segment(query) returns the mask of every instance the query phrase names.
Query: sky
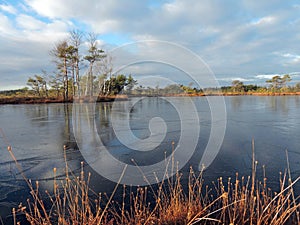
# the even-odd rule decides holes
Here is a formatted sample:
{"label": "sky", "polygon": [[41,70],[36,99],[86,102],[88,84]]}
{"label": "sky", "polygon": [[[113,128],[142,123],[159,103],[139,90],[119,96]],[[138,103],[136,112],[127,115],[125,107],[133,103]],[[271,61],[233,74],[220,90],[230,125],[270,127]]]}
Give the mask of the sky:
{"label": "sky", "polygon": [[[169,47],[174,44],[199,56],[215,75],[217,81],[222,85],[230,84],[234,80],[238,79],[246,83],[265,84],[265,80],[275,75],[290,74],[294,82],[300,81],[300,0],[290,0],[286,1],[278,0],[262,0],[258,1],[248,0],[152,0],[36,0],[0,0],[0,90],[14,89],[24,87],[29,76],[40,74],[42,70],[46,70],[50,75],[56,69],[49,52],[57,42],[66,38],[70,30],[80,30],[86,33],[93,32],[98,34],[99,46],[108,52],[117,47],[129,43],[133,43],[146,40],[155,40],[167,43],[166,49],[161,48],[162,53],[171,58],[179,55],[171,55],[174,51],[168,51]],[[170,74],[176,74],[174,65],[170,70],[166,64],[153,66],[153,62],[142,65],[134,65],[131,70],[127,69],[133,76],[137,73],[145,75],[158,75],[163,76],[166,72],[168,78],[173,79]],[[178,57],[178,61],[188,61],[189,57]],[[124,48],[123,53],[131,54],[130,49]],[[186,79],[182,75],[181,80]]]}

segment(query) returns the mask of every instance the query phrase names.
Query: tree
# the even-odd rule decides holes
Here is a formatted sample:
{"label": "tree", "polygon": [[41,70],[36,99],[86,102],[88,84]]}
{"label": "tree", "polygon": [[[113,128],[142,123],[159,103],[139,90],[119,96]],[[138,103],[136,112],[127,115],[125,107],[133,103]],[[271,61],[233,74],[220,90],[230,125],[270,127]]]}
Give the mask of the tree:
{"label": "tree", "polygon": [[296,91],[300,91],[300,82],[296,83],[295,87]]}
{"label": "tree", "polygon": [[106,75],[104,74],[100,75],[98,75],[97,79],[96,83],[97,82],[99,93],[99,95],[103,95],[105,91]]}
{"label": "tree", "polygon": [[74,89],[73,88],[74,93],[72,93],[79,96],[80,94],[80,78],[79,67],[80,59],[79,48],[81,44],[82,40],[83,34],[81,31],[77,30],[72,30],[70,33],[70,41],[74,49],[72,56],[72,61],[73,73],[74,75],[74,69],[75,71],[75,76],[73,75],[73,83]]}
{"label": "tree", "polygon": [[42,74],[41,78],[39,78],[42,88],[43,91],[47,98],[48,96],[48,91],[47,80],[48,76],[46,71],[44,70],[42,70],[43,76]]}
{"label": "tree", "polygon": [[36,79],[31,77],[29,77],[29,79],[27,81],[27,85],[31,87],[35,94],[38,94],[36,95],[40,96],[40,87]]}
{"label": "tree", "polygon": [[244,86],[243,82],[242,82],[238,80],[233,80],[232,83],[232,90],[235,92],[239,92],[244,91]]}
{"label": "tree", "polygon": [[181,85],[175,84],[171,84],[167,86],[164,88],[164,93],[167,94],[179,94],[183,92],[183,89],[179,86]]}
{"label": "tree", "polygon": [[190,82],[189,86],[181,85],[180,86],[184,93],[189,94],[193,94],[195,91],[192,87],[191,85],[193,84],[191,83]]}
{"label": "tree", "polygon": [[34,75],[34,77],[29,77],[29,79],[27,81],[27,85],[30,86],[37,96],[42,97],[44,94],[47,98],[48,96],[48,94],[47,83],[44,77],[43,77],[39,75]]}
{"label": "tree", "polygon": [[93,74],[93,67],[95,62],[98,61],[99,61],[105,57],[106,57],[103,50],[98,48],[97,45],[97,37],[94,33],[90,33],[88,36],[89,47],[88,54],[83,58],[89,62],[89,67],[87,83],[86,95],[91,96],[93,95],[93,90],[94,80],[95,78]]}
{"label": "tree", "polygon": [[130,94],[135,85],[137,85],[137,80],[134,80],[132,76],[133,75],[129,75],[127,79],[126,85],[126,89]]}
{"label": "tree", "polygon": [[273,75],[272,79],[268,80],[265,81],[270,84],[271,89],[275,90],[279,88],[281,84],[281,77],[278,75],[274,76]]}
{"label": "tree", "polygon": [[258,87],[257,85],[250,84],[248,85],[244,85],[243,89],[244,87],[244,91],[248,92],[249,91],[255,91],[259,88]]}
{"label": "tree", "polygon": [[53,89],[56,93],[56,97],[59,98],[60,93],[63,88],[62,84],[63,84],[62,80],[62,76],[58,73],[50,77],[50,81],[49,82],[51,89]]}
{"label": "tree", "polygon": [[105,85],[104,87],[104,91],[105,95],[109,95],[111,91],[111,81],[113,70],[113,64],[112,62],[113,60],[111,56],[108,56],[104,58],[102,66],[103,68],[103,74],[105,75],[105,79],[109,79],[108,85]]}
{"label": "tree", "polygon": [[287,83],[291,81],[291,77],[287,74],[282,77],[278,75],[272,77],[272,79],[268,80],[265,81],[268,83],[270,83],[270,86],[272,90],[277,90],[283,87],[286,87]]}
{"label": "tree", "polygon": [[110,87],[110,92],[107,94],[111,94],[115,95],[121,92],[127,84],[127,82],[126,84],[127,79],[125,75],[121,74],[122,75],[113,76],[108,80],[106,82]]}
{"label": "tree", "polygon": [[96,85],[94,86],[98,86],[99,92],[98,94],[102,95],[106,95],[110,94],[111,85],[110,84],[113,71],[113,68],[112,57],[108,55],[104,55],[104,56],[99,63],[96,63],[93,70],[94,74],[96,75],[95,78],[97,78]]}
{"label": "tree", "polygon": [[285,87],[286,87],[288,82],[290,82],[292,80],[290,76],[288,75],[290,74],[286,74],[281,78],[282,86]]}
{"label": "tree", "polygon": [[67,88],[69,89],[68,92],[71,91],[72,93],[72,95],[74,95],[76,91],[75,82],[76,81],[75,74],[75,64],[77,59],[76,54],[77,50],[74,46],[70,45],[69,45],[67,49],[67,60],[68,66],[67,64],[67,69],[70,68],[71,70],[71,78],[68,78],[68,83]]}
{"label": "tree", "polygon": [[64,93],[63,98],[64,96],[64,101],[68,100],[68,88],[69,90],[68,83],[68,62],[70,54],[71,49],[70,49],[68,44],[66,40],[65,40],[58,42],[55,46],[51,51],[50,54],[55,57],[55,61],[57,65],[57,68],[62,72],[63,76],[63,85]]}

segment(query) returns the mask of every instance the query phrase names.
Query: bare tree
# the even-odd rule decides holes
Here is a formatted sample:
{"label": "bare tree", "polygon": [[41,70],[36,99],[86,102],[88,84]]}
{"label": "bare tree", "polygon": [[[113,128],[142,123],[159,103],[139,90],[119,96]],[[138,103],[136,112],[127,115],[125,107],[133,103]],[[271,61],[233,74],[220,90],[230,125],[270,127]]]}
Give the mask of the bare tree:
{"label": "bare tree", "polygon": [[[73,47],[74,47],[74,51],[72,56],[73,80],[73,90],[74,94],[80,96],[80,75],[79,70],[80,70],[79,66],[80,60],[79,48],[82,42],[83,34],[81,31],[77,30],[73,30],[71,31],[70,32],[70,42]],[[74,75],[75,73],[75,77]]]}
{"label": "bare tree", "polygon": [[94,91],[93,89],[94,81],[93,67],[95,62],[98,61],[99,61],[105,57],[106,57],[103,50],[98,48],[97,43],[97,35],[93,33],[89,33],[87,39],[89,44],[88,55],[87,55],[83,58],[89,62],[89,67],[87,79],[87,86],[85,95],[92,96]]}
{"label": "bare tree", "polygon": [[[47,98],[48,97],[48,93],[47,82],[45,77],[40,75],[34,75],[34,77],[29,77],[29,79],[27,81],[27,85],[31,87],[35,94],[36,94],[40,97],[43,97],[44,94]],[[44,74],[44,71],[43,72]]]}
{"label": "bare tree", "polygon": [[103,93],[104,95],[108,95],[110,93],[111,89],[111,81],[113,69],[113,60],[111,56],[106,56],[108,57],[104,58],[103,62],[102,66],[103,64],[103,75],[104,73],[106,80],[108,77],[108,82],[106,86],[104,83]]}
{"label": "bare tree", "polygon": [[243,82],[242,82],[238,80],[233,80],[232,83],[232,90],[235,92],[239,92],[244,91],[244,86]]}
{"label": "bare tree", "polygon": [[56,97],[59,98],[61,90],[62,90],[62,85],[63,81],[62,80],[62,76],[58,73],[55,74],[51,76],[49,76],[50,80],[49,82],[50,86],[53,89],[51,90],[55,90],[56,94]]}
{"label": "bare tree", "polygon": [[58,42],[50,52],[51,55],[53,56],[58,69],[62,72],[63,76],[63,85],[64,93],[63,98],[64,96],[64,101],[68,100],[68,70],[67,66],[68,66],[69,53],[68,44],[66,40],[65,40]]}

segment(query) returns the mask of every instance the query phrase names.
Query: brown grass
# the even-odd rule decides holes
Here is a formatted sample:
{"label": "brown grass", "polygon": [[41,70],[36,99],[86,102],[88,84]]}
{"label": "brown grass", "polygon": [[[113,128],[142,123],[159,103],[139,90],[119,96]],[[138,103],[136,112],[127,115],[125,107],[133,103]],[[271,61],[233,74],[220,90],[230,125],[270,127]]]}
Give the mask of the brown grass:
{"label": "brown grass", "polygon": [[[295,196],[293,188],[294,184],[299,181],[300,177],[292,181],[289,168],[280,176],[279,193],[273,192],[268,188],[266,176],[260,181],[256,179],[257,160],[256,162],[253,148],[252,176],[242,177],[237,173],[234,179],[224,180],[220,177],[211,187],[204,185],[202,171],[196,173],[190,169],[187,185],[183,186],[181,173],[177,172],[175,176],[167,179],[156,186],[140,187],[134,193],[129,187],[123,186],[123,199],[120,204],[112,200],[119,184],[117,184],[111,196],[99,194],[95,197],[95,193],[89,188],[90,174],[85,175],[82,165],[80,176],[76,176],[70,172],[66,161],[66,176],[61,182],[54,178],[53,193],[46,191],[47,199],[41,196],[38,181],[34,185],[24,177],[30,187],[32,199],[27,202],[26,206],[20,204],[19,209],[13,209],[14,223],[18,225],[16,213],[20,212],[24,214],[28,222],[33,225],[56,224],[62,225],[81,224],[94,225],[98,224],[104,225],[121,224],[144,225],[156,224],[160,225],[203,224],[228,224],[232,225],[239,224],[268,224],[272,225],[293,224],[300,224],[299,215],[300,209],[299,196]],[[21,171],[21,169],[10,147],[7,148]],[[52,204],[45,204],[46,200]],[[54,177],[57,172],[54,168]]]}

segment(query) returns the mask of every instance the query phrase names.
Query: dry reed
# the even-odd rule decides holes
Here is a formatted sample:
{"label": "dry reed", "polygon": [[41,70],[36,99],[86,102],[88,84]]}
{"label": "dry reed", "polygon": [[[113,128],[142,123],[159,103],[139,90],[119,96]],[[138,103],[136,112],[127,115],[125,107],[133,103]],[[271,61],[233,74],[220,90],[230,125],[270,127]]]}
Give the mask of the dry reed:
{"label": "dry reed", "polygon": [[[162,225],[201,224],[227,224],[234,225],[239,224],[259,225],[268,224],[272,225],[293,224],[300,224],[299,217],[300,207],[299,196],[295,196],[293,188],[299,177],[292,181],[289,165],[287,171],[280,176],[279,193],[272,192],[267,184],[267,179],[264,175],[262,182],[256,179],[257,162],[255,158],[253,141],[253,160],[251,176],[241,178],[237,172],[235,178],[224,181],[221,177],[211,187],[204,185],[203,170],[197,173],[190,169],[187,186],[183,186],[182,175],[178,170],[175,176],[167,179],[156,186],[140,187],[135,191],[128,192],[129,187],[123,186],[123,199],[120,204],[112,200],[119,184],[117,184],[111,196],[99,195],[95,198],[95,193],[89,188],[90,174],[85,176],[82,163],[80,176],[75,176],[69,169],[66,160],[66,176],[61,182],[56,179],[56,169],[54,169],[54,183],[53,192],[46,191],[47,200],[41,195],[38,181],[34,185],[24,177],[30,188],[32,197],[25,206],[21,204],[18,209],[13,209],[14,224],[18,224],[16,213],[20,212],[24,214],[28,222],[33,225],[55,224],[64,225],[94,224],[108,225],[117,224],[147,225],[154,224]],[[10,145],[8,149],[16,164],[23,174]]]}

